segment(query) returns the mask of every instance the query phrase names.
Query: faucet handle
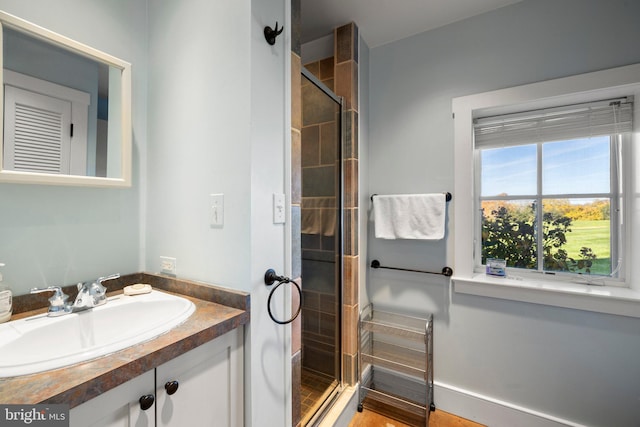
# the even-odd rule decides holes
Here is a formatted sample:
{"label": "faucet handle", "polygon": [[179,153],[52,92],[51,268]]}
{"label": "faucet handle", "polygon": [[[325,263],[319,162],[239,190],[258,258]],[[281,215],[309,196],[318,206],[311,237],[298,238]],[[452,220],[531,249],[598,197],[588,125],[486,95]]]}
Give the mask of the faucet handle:
{"label": "faucet handle", "polygon": [[118,274],[114,274],[105,277],[101,277],[97,279],[94,283],[95,292],[102,298],[105,296],[107,289],[103,284],[104,281],[107,281],[113,279],[119,278],[121,276]]}
{"label": "faucet handle", "polygon": [[68,296],[62,290],[60,286],[49,286],[45,288],[32,288],[30,291],[31,294],[44,292],[51,291],[55,293],[48,299],[50,305],[48,309],[49,316],[56,316],[64,314],[69,311],[69,306],[67,302]]}
{"label": "faucet handle", "polygon": [[97,283],[101,285],[102,285],[102,282],[109,280],[115,279],[120,277],[120,274],[118,273],[103,277],[101,277],[96,280]]}
{"label": "faucet handle", "polygon": [[65,301],[68,299],[68,295],[64,294],[60,286],[49,286],[45,288],[33,288],[29,291],[32,294],[51,291],[54,292],[53,296],[49,298],[50,302],[54,305],[59,305],[59,300]]}

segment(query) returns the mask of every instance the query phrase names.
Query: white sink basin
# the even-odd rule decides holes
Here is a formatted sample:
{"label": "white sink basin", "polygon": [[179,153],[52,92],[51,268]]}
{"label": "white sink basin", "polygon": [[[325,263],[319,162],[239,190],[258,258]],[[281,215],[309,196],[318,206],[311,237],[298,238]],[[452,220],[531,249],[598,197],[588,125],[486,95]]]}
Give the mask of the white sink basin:
{"label": "white sink basin", "polygon": [[168,331],[186,320],[195,310],[194,304],[187,299],[156,291],[147,294],[131,296],[120,295],[109,298],[106,304],[89,310],[57,317],[49,317],[45,314],[0,324],[0,377],[8,377],[35,373],[58,368],[85,361],[117,351],[154,338]]}

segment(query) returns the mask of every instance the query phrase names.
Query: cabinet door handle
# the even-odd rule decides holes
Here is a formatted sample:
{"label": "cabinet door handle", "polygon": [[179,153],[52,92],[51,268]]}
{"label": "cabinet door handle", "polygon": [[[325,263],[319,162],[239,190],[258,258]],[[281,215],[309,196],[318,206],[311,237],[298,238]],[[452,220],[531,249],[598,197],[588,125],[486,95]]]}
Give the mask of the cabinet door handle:
{"label": "cabinet door handle", "polygon": [[173,395],[178,390],[179,386],[179,385],[178,381],[174,380],[172,381],[168,381],[165,385],[165,389],[169,395]]}
{"label": "cabinet door handle", "polygon": [[153,406],[155,399],[153,394],[148,394],[140,397],[139,401],[140,405],[140,408],[145,411]]}

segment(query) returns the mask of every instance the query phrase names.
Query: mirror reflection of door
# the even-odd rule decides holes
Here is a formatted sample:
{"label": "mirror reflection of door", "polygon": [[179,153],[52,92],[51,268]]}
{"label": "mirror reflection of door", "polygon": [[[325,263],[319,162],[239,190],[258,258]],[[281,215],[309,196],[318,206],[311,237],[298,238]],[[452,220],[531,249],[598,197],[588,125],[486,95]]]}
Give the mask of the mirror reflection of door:
{"label": "mirror reflection of door", "polygon": [[[107,118],[110,76],[110,66],[82,56],[54,44],[22,32],[3,27],[3,56],[5,93],[10,86],[22,89],[17,101],[5,99],[5,127],[4,136],[9,138],[3,145],[4,160],[2,166],[3,170],[79,176],[107,176],[108,136]],[[72,102],[71,117],[63,116],[55,131],[49,127],[53,117],[60,114],[59,107],[52,107],[55,99]],[[22,106],[29,106],[30,116],[28,120],[14,122],[8,115],[12,110],[21,112],[14,117],[19,120],[23,117]],[[76,102],[82,102],[81,112],[74,107]],[[41,132],[48,132],[46,138]],[[50,132],[54,132],[59,136],[55,137]]]}
{"label": "mirror reflection of door", "polygon": [[80,175],[86,175],[87,167],[87,112],[89,100],[89,94],[5,70],[4,135],[4,169],[17,171]]}

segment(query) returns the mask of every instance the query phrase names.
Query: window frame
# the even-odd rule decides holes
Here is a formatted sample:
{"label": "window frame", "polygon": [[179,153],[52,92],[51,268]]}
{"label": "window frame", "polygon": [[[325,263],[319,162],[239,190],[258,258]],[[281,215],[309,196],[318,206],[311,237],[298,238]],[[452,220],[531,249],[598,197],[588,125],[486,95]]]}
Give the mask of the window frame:
{"label": "window frame", "polygon": [[629,155],[622,158],[623,181],[630,185],[623,191],[632,196],[640,191],[640,148],[636,147],[640,140],[639,134],[640,112],[638,105],[640,98],[640,63],[626,66],[460,97],[452,99],[454,134],[454,166],[455,174],[453,206],[453,226],[450,231],[453,243],[450,253],[453,257],[454,273],[452,279],[454,292],[561,307],[636,317],[640,318],[640,266],[630,261],[640,255],[640,216],[632,214],[640,211],[640,198],[628,197],[623,206],[621,236],[626,237],[622,248],[629,261],[623,265],[625,281],[624,286],[597,286],[583,285],[560,280],[554,275],[538,274],[533,278],[528,277],[502,278],[489,276],[475,271],[474,246],[474,228],[475,180],[473,130],[473,118],[594,101],[611,97],[634,96],[634,126],[629,147]]}

